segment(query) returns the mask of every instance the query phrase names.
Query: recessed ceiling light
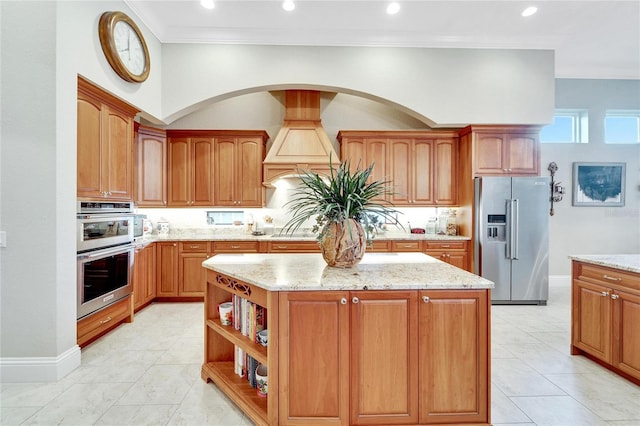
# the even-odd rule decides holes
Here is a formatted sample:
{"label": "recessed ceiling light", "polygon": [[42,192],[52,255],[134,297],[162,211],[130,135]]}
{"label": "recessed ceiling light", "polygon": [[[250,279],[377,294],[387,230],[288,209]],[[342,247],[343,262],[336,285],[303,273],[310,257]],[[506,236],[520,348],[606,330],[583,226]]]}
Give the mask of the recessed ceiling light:
{"label": "recessed ceiling light", "polygon": [[386,12],[389,14],[395,14],[399,12],[400,8],[400,7],[399,3],[395,2],[391,2],[387,7]]}
{"label": "recessed ceiling light", "polygon": [[534,6],[529,6],[531,7],[528,7],[523,11],[521,15],[524,17],[532,16],[532,15],[536,13],[538,9]]}
{"label": "recessed ceiling light", "polygon": [[293,1],[291,0],[285,0],[282,5],[283,9],[286,11],[292,11],[295,9],[295,5]]}
{"label": "recessed ceiling light", "polygon": [[201,0],[201,2],[200,2],[202,6],[203,7],[207,9],[213,9],[214,7],[214,1],[212,0]]}

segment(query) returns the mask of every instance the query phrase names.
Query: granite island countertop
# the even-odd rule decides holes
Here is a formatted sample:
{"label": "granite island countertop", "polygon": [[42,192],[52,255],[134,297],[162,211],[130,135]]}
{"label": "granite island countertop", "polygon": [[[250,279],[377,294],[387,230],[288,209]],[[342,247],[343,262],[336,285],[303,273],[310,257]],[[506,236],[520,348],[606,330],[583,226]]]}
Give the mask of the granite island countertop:
{"label": "granite island countertop", "polygon": [[569,256],[570,259],[593,264],[636,273],[640,273],[640,254],[608,254],[604,255],[575,255]]}
{"label": "granite island countertop", "polygon": [[271,291],[354,290],[451,289],[489,289],[494,287],[494,283],[488,280],[421,253],[366,253],[359,264],[351,268],[339,268],[329,267],[319,253],[305,254],[222,254],[216,255],[203,262],[204,267]]}

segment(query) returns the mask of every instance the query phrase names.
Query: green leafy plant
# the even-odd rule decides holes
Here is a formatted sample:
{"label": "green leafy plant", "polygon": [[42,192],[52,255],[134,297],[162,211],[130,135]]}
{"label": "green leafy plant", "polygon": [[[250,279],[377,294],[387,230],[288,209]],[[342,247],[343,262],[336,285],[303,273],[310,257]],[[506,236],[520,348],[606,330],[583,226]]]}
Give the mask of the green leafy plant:
{"label": "green leafy plant", "polygon": [[313,232],[321,231],[317,238],[322,239],[322,230],[326,224],[331,222],[340,223],[348,219],[354,219],[362,225],[366,233],[367,241],[371,241],[380,226],[385,222],[398,224],[397,217],[398,212],[390,202],[374,200],[392,193],[390,181],[368,181],[374,167],[374,163],[362,170],[359,164],[355,171],[351,171],[350,162],[347,161],[339,165],[336,170],[330,162],[331,173],[327,176],[308,171],[301,171],[301,183],[293,192],[292,199],[285,204],[292,216],[283,229],[283,233],[293,233],[309,220],[315,217],[317,222],[313,227]]}

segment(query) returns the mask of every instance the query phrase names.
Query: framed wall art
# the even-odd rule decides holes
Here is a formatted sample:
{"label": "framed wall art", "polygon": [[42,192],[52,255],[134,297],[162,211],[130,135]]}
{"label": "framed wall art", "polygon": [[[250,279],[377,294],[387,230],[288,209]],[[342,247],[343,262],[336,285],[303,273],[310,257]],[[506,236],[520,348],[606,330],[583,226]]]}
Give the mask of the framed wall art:
{"label": "framed wall art", "polygon": [[593,206],[612,207],[625,205],[625,187],[626,163],[607,163],[585,162],[573,162],[573,206]]}

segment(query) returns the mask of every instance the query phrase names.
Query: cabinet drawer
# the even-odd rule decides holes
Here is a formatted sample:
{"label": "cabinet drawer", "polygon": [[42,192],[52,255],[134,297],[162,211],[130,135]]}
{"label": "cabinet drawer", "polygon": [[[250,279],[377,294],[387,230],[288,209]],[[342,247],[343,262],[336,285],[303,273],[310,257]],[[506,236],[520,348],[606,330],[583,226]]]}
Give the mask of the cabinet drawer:
{"label": "cabinet drawer", "polygon": [[78,345],[82,346],[108,330],[114,327],[124,320],[130,317],[132,311],[131,300],[128,296],[93,314],[82,319],[77,322],[77,341]]}
{"label": "cabinet drawer", "polygon": [[193,241],[191,242],[179,242],[179,248],[180,252],[199,252],[206,253],[210,251],[209,246],[209,241],[199,241],[197,242]]}
{"label": "cabinet drawer", "polygon": [[320,249],[317,241],[280,241],[276,242],[268,242],[268,252],[271,253],[294,252],[302,253],[303,252],[307,252],[316,253],[320,251]]}
{"label": "cabinet drawer", "polygon": [[249,253],[258,253],[258,241],[220,241],[214,243],[214,253],[232,253],[236,252]]}
{"label": "cabinet drawer", "polygon": [[436,241],[438,242],[430,241],[426,241],[426,250],[466,250],[466,241]]}
{"label": "cabinet drawer", "polygon": [[390,248],[390,241],[386,240],[373,240],[371,246],[367,246],[366,251],[371,252],[387,252],[391,251]]}
{"label": "cabinet drawer", "polygon": [[418,252],[422,251],[421,241],[391,241],[392,252]]}
{"label": "cabinet drawer", "polygon": [[640,276],[635,274],[601,266],[588,264],[578,263],[580,269],[578,275],[582,279],[586,279],[592,282],[594,281],[607,286],[616,286],[616,285],[637,290],[640,290]]}

